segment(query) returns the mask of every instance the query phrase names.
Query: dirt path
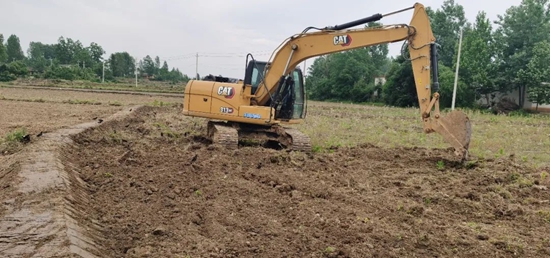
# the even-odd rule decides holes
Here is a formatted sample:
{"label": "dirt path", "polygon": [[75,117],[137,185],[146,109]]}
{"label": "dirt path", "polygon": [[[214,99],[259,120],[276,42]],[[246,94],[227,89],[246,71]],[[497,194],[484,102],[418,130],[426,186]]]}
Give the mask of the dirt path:
{"label": "dirt path", "polygon": [[225,151],[210,145],[199,135],[205,131],[200,120],[190,119],[178,115],[178,109],[146,108],[124,121],[109,123],[93,130],[88,130],[76,137],[73,144],[63,149],[62,162],[86,183],[81,196],[87,196],[88,205],[78,206],[87,215],[76,220],[84,224],[100,223],[102,238],[94,239],[108,257],[409,257],[538,257],[550,255],[550,201],[548,171],[518,164],[511,157],[473,161],[466,166],[455,163],[451,150],[414,148],[382,148],[368,145],[335,149],[327,153],[305,154],[254,148]]}
{"label": "dirt path", "polygon": [[[76,174],[67,173],[69,168],[62,164],[59,151],[62,146],[71,142],[70,136],[100,125],[98,120],[93,121],[45,133],[34,143],[13,155],[0,166],[0,197],[2,204],[0,227],[0,257],[73,257],[77,255],[81,257],[104,257],[94,244],[93,237],[96,230],[93,224],[82,225],[78,223],[79,218],[88,216],[80,212],[79,205],[87,205],[88,200],[86,187]],[[137,108],[126,108],[103,121],[106,122],[126,116]]]}

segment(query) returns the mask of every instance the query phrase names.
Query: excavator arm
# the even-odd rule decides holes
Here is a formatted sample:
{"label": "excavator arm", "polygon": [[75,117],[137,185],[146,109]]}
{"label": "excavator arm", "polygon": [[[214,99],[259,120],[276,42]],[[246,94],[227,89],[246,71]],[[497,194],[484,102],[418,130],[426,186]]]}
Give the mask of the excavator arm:
{"label": "excavator arm", "polygon": [[[277,102],[277,97],[288,78],[297,65],[306,59],[322,55],[387,43],[407,40],[408,47],[416,88],[419,105],[425,133],[438,132],[449,143],[455,148],[455,154],[465,159],[467,156],[471,132],[471,127],[469,119],[463,112],[453,111],[446,117],[442,117],[439,110],[439,89],[436,44],[427,12],[422,4],[417,3],[412,7],[383,15],[378,14],[341,25],[326,27],[315,32],[307,32],[310,28],[285,40],[278,49],[274,50],[274,55],[264,72],[265,76],[252,97],[252,103],[263,107],[269,103]],[[349,29],[358,25],[380,20],[384,17],[412,9],[414,13],[409,24],[390,25],[372,28]]]}

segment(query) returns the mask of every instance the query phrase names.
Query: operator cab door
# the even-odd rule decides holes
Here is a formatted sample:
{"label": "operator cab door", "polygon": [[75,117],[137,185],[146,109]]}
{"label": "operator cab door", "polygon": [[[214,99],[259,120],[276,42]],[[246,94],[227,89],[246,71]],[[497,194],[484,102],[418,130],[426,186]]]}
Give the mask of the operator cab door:
{"label": "operator cab door", "polygon": [[[293,79],[293,85],[285,85],[288,86],[283,88],[287,90],[281,92],[280,100],[283,102],[276,107],[276,118],[281,120],[300,119],[305,118],[305,94],[302,71],[297,67],[290,75]],[[253,60],[248,64],[244,81],[245,85],[251,85],[251,94],[255,94],[259,86],[260,87],[265,87],[262,82],[264,78],[265,72],[266,62],[255,61]],[[272,105],[271,101],[266,105]]]}

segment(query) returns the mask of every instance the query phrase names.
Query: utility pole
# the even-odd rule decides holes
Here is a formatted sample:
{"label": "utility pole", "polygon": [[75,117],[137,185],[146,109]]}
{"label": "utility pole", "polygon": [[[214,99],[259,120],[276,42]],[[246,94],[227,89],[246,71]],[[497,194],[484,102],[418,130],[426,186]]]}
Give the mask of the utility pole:
{"label": "utility pole", "polygon": [[102,65],[102,83],[104,83],[104,79],[105,69],[105,63],[103,60]]}
{"label": "utility pole", "polygon": [[460,61],[461,48],[463,32],[463,28],[461,28],[460,31],[459,44],[458,49],[457,62],[455,74],[454,86],[452,100],[452,105],[451,110],[454,110],[455,108],[456,92],[457,90],[458,76]]}
{"label": "utility pole", "polygon": [[199,56],[197,51],[196,56],[196,79],[199,80],[198,75],[198,58]]}
{"label": "utility pole", "polygon": [[137,77],[138,73],[137,67],[138,65],[137,61],[135,64],[135,87],[137,87],[138,83]]}

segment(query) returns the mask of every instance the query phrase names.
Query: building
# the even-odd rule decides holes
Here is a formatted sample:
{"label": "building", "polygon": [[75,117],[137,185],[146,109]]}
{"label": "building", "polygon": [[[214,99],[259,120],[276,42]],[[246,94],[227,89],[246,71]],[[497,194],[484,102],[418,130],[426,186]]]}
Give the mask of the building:
{"label": "building", "polygon": [[[493,104],[498,102],[503,98],[508,98],[508,99],[513,101],[517,104],[519,105],[520,94],[518,89],[514,89],[513,91],[506,93],[496,93],[492,96],[491,101]],[[525,92],[524,102],[523,109],[535,111],[536,110],[540,112],[550,112],[550,104],[538,105],[538,110],[537,108],[537,104],[530,101],[529,102],[528,96],[528,92]],[[483,98],[479,100],[479,103],[484,105],[487,104],[485,98],[484,100]],[[545,83],[543,84],[547,84],[549,83]]]}

